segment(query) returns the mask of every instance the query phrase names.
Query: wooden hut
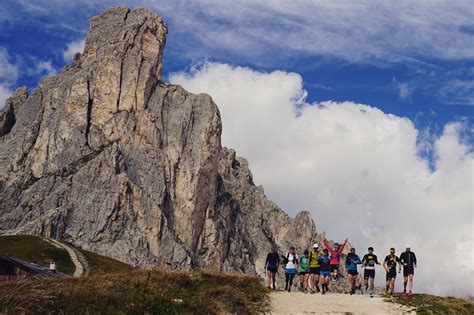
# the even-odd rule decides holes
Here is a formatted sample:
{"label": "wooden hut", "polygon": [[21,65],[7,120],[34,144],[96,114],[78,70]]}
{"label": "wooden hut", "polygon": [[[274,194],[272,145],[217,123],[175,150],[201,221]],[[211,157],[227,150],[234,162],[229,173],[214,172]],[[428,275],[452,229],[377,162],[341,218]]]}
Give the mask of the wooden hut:
{"label": "wooden hut", "polygon": [[54,269],[50,269],[50,268],[9,256],[0,256],[0,281],[11,281],[24,279],[33,277],[40,278],[60,278],[69,277],[69,276]]}

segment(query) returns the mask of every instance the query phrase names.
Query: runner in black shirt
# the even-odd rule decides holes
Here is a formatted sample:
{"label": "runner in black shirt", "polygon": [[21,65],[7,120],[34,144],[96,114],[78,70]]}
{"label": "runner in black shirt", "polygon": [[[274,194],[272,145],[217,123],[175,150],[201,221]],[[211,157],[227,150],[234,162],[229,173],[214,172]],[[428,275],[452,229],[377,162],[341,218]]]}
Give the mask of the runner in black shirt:
{"label": "runner in black shirt", "polygon": [[271,282],[273,282],[273,290],[276,290],[276,284],[275,286],[276,278],[276,273],[277,273],[280,262],[279,255],[277,252],[276,246],[272,248],[272,252],[268,253],[267,256],[265,264],[265,269],[267,270],[268,284],[268,289],[271,289]]}
{"label": "runner in black shirt", "polygon": [[[395,250],[396,249],[392,248],[390,250],[390,254],[385,257],[384,264],[384,269],[385,267],[387,273],[386,276],[386,289],[385,293],[388,294],[392,295],[394,290],[394,286],[396,277],[396,269],[397,263],[401,262],[400,261],[399,259],[395,254]],[[401,270],[401,266],[399,266],[399,273]]]}
{"label": "runner in black shirt", "polygon": [[365,290],[367,293],[369,286],[369,278],[370,280],[370,295],[372,298],[374,289],[375,267],[375,265],[380,265],[375,254],[373,254],[373,247],[369,247],[368,250],[368,254],[364,255],[362,262],[363,267],[365,267],[364,274],[364,280]]}
{"label": "runner in black shirt", "polygon": [[406,292],[406,290],[408,279],[409,281],[409,295],[412,295],[413,283],[414,270],[417,266],[417,261],[415,253],[411,251],[410,246],[411,245],[406,245],[406,251],[401,254],[400,257],[400,262],[402,266],[403,264],[404,285],[404,289],[403,293],[405,296]]}

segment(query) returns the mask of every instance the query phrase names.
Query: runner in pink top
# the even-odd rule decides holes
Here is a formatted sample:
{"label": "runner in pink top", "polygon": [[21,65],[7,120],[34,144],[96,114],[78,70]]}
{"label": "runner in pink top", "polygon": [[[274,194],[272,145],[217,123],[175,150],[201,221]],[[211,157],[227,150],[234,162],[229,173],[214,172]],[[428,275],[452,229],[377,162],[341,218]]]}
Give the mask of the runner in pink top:
{"label": "runner in pink top", "polygon": [[339,243],[335,243],[335,247],[334,250],[325,238],[324,243],[326,247],[330,252],[331,253],[330,270],[333,275],[333,282],[335,282],[337,278],[339,269],[340,260],[340,256],[348,240],[347,237],[345,241],[341,246]]}

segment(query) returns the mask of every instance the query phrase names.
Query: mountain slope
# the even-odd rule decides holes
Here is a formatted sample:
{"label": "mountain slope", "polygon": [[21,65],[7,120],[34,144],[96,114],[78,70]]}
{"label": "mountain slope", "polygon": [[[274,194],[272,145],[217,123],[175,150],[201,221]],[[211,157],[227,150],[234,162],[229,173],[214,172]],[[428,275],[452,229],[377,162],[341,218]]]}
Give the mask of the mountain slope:
{"label": "mountain slope", "polygon": [[212,267],[227,271],[240,271],[253,274],[262,272],[265,255],[275,243],[283,252],[290,244],[302,248],[308,246],[317,237],[315,225],[309,213],[303,212],[292,220],[279,207],[266,198],[261,187],[255,187],[246,160],[236,157],[235,152],[221,146],[221,122],[218,108],[209,95],[189,93],[179,86],[162,82],[162,60],[167,28],[160,16],[150,10],[115,7],[92,19],[83,54],[79,54],[57,76],[43,79],[39,86],[29,95],[25,87],[18,89],[0,112],[0,234],[31,234],[61,239],[87,250],[103,254],[133,265],[168,265],[174,268]]}

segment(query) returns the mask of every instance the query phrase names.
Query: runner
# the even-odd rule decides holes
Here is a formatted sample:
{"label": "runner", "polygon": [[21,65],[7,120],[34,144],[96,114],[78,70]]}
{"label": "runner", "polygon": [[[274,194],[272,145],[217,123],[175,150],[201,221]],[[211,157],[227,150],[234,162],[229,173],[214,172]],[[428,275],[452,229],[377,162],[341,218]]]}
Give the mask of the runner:
{"label": "runner", "polygon": [[330,269],[331,273],[333,276],[333,282],[336,282],[338,275],[340,260],[340,256],[348,240],[347,237],[345,241],[342,245],[342,247],[339,243],[335,243],[335,248],[333,249],[327,241],[325,238],[324,243],[324,244],[331,254]]}
{"label": "runner", "polygon": [[319,255],[319,250],[318,252],[319,245],[314,243],[313,248],[313,249],[310,254],[309,259],[310,274],[309,281],[309,287],[311,291],[311,293],[314,293],[316,288],[316,292],[320,292],[319,284],[320,272],[320,266],[318,261]]}
{"label": "runner", "polygon": [[[396,276],[396,269],[397,263],[401,262],[400,261],[399,259],[395,254],[395,250],[396,249],[392,248],[390,250],[390,254],[386,256],[384,261],[384,265],[383,265],[387,273],[386,274],[386,288],[385,292],[386,296],[389,292],[391,296],[392,294],[393,296],[394,287]],[[399,266],[399,273],[401,270],[401,266]]]}
{"label": "runner", "polygon": [[328,253],[328,249],[324,248],[326,249],[323,249],[323,254],[318,258],[318,262],[320,266],[320,275],[322,286],[322,294],[325,294],[328,290],[329,279],[330,273],[330,258]]}
{"label": "runner", "polygon": [[404,284],[404,289],[403,294],[406,295],[406,290],[408,279],[409,281],[409,295],[412,295],[413,284],[414,270],[417,266],[417,262],[415,253],[411,251],[410,245],[406,244],[406,251],[401,254],[400,257],[400,262],[403,266]]}
{"label": "runner", "polygon": [[346,260],[346,264],[348,276],[350,295],[354,294],[355,292],[355,287],[358,273],[357,269],[357,265],[362,263],[358,255],[356,255],[355,248],[351,248],[350,253],[347,255]]}
{"label": "runner", "polygon": [[276,290],[276,275],[280,263],[279,254],[277,253],[277,249],[274,245],[271,252],[267,254],[267,256],[265,264],[265,268],[267,271],[268,285],[268,289],[271,289],[271,281],[273,284],[273,290]]}
{"label": "runner", "polygon": [[300,290],[305,293],[309,292],[308,291],[308,281],[310,269],[309,264],[309,251],[305,250],[303,255],[299,260],[299,266]]}
{"label": "runner", "polygon": [[295,276],[297,273],[298,261],[298,257],[296,253],[295,252],[295,247],[291,246],[289,251],[286,257],[286,263],[284,267],[285,273],[285,289],[289,292],[291,292],[291,288],[293,284],[293,280]]}
{"label": "runner", "polygon": [[368,250],[368,254],[365,254],[362,260],[362,264],[365,269],[364,272],[364,281],[365,289],[366,293],[367,293],[369,286],[369,279],[370,281],[370,296],[373,297],[374,289],[375,267],[376,264],[379,265],[381,264],[378,261],[377,257],[373,252],[373,247],[369,247]]}

